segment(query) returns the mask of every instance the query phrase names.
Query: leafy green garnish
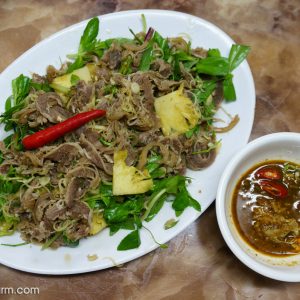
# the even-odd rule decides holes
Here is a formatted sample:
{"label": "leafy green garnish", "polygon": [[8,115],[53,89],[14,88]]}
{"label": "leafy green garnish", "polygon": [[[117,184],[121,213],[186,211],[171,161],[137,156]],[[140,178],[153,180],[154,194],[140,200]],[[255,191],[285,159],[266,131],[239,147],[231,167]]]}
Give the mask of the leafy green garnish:
{"label": "leafy green garnish", "polygon": [[169,219],[171,220],[166,221],[164,225],[164,229],[167,230],[174,227],[178,222],[178,220],[173,219]]}
{"label": "leafy green garnish", "polygon": [[22,74],[15,79],[12,82],[13,99],[14,101],[13,106],[20,104],[28,94],[30,90],[30,85],[31,79],[28,77]]}
{"label": "leafy green garnish", "polygon": [[242,61],[246,59],[247,56],[250,51],[250,47],[248,46],[235,44],[233,45],[232,45],[229,56],[229,68],[230,72],[237,68],[241,63]]}
{"label": "leafy green garnish", "polygon": [[21,242],[23,243],[13,244],[1,243],[0,245],[5,246],[13,247],[17,247],[29,244],[29,242]]}
{"label": "leafy green garnish", "polygon": [[150,41],[148,45],[146,48],[143,53],[139,67],[139,70],[142,71],[148,71],[153,60],[153,45]]}
{"label": "leafy green garnish", "polygon": [[130,217],[132,217],[135,215],[139,215],[142,210],[144,206],[144,200],[142,196],[138,195],[136,195],[123,202],[120,202],[112,201],[109,206],[104,211],[104,217],[106,221],[108,224],[124,222],[125,221]]}
{"label": "leafy green garnish", "polygon": [[77,247],[79,244],[79,240],[74,241],[74,240],[69,239],[64,233],[63,236],[63,241],[65,246],[73,248]]}
{"label": "leafy green garnish", "polygon": [[121,65],[119,72],[124,75],[128,75],[128,74],[132,73],[132,65],[133,59],[131,55],[129,55],[124,59],[122,60]]}
{"label": "leafy green garnish", "polygon": [[200,60],[199,61],[196,66],[196,71],[201,74],[204,74],[221,77],[223,83],[224,97],[226,101],[232,101],[236,100],[236,95],[232,79],[234,77],[231,73],[234,69],[238,67],[241,63],[247,56],[250,50],[250,46],[240,45],[232,45],[229,56],[228,58],[221,57],[220,52],[216,49],[210,49],[208,52],[208,57]]}
{"label": "leafy green garnish", "polygon": [[172,206],[175,211],[175,213],[177,217],[180,216],[185,209],[190,206],[194,208],[195,210],[200,211],[201,211],[201,207],[198,201],[197,201],[190,196],[187,190],[185,185],[180,185],[178,188],[179,192],[176,194],[175,199],[173,202]]}
{"label": "leafy green garnish", "polygon": [[41,249],[42,250],[44,250],[50,247],[63,233],[61,232],[56,232],[55,234],[44,243]]}
{"label": "leafy green garnish", "polygon": [[166,61],[169,59],[170,55],[170,48],[168,44],[168,40],[164,38],[156,31],[155,31],[152,39],[153,41],[153,42],[157,43],[157,44],[161,50],[162,50],[163,54],[162,58]]}
{"label": "leafy green garnish", "polygon": [[187,138],[191,138],[194,134],[196,135],[199,131],[200,127],[201,126],[197,125],[196,126],[192,128],[185,133],[185,135]]}
{"label": "leafy green garnish", "polygon": [[101,137],[100,136],[99,140],[103,145],[108,147],[112,145],[112,142],[109,142],[107,141]]}
{"label": "leafy green garnish", "polygon": [[109,206],[113,198],[112,189],[112,185],[108,184],[101,183],[101,184],[98,189],[87,194],[87,195],[84,199],[84,201],[88,204],[91,209],[96,210],[104,208]]}
{"label": "leafy green garnish", "polygon": [[31,81],[30,86],[36,90],[41,90],[46,92],[50,92],[53,91],[53,90],[48,83],[39,83]]}
{"label": "leafy green garnish", "polygon": [[207,56],[210,57],[221,57],[221,54],[219,49],[215,48],[211,49],[209,49],[207,53]]}
{"label": "leafy green garnish", "polygon": [[[167,198],[168,195],[175,195],[179,192],[183,190],[189,195],[186,189],[186,177],[178,175],[170,177],[155,181],[153,192],[149,198],[146,203],[147,208],[142,218],[144,220],[148,222],[152,220],[155,217],[162,207],[164,202]],[[192,199],[198,203],[197,201],[190,197]],[[175,205],[174,209],[177,210]]]}
{"label": "leafy green garnish", "polygon": [[72,74],[70,79],[72,87],[73,86],[74,86],[80,81],[80,77],[74,74]]}
{"label": "leafy green garnish", "polygon": [[200,60],[199,61],[196,66],[196,69],[198,73],[200,73],[215,76],[226,76],[229,72],[229,63],[227,58],[211,56]]}
{"label": "leafy green garnish", "polygon": [[5,124],[5,131],[9,131],[15,127],[16,126],[16,122],[12,119],[12,115],[23,108],[25,104],[24,101],[27,96],[28,96],[30,89],[30,87],[31,79],[22,74],[12,81],[12,96],[8,97],[5,103],[5,112],[1,115],[0,122],[4,124]]}
{"label": "leafy green garnish", "polygon": [[93,53],[97,54],[97,38],[96,40],[99,30],[99,19],[96,17],[89,21],[81,37],[79,46],[78,51],[78,53],[74,62],[68,66],[67,73],[71,73],[71,72],[84,66],[90,59],[90,54],[94,54]]}
{"label": "leafy green garnish", "polygon": [[110,85],[106,85],[104,88],[104,93],[105,95],[112,94],[113,96],[117,94],[118,90],[117,86],[109,84]]}
{"label": "leafy green garnish", "polygon": [[144,14],[141,14],[141,18],[143,31],[145,34],[147,30],[147,25],[146,18]]}
{"label": "leafy green garnish", "polygon": [[118,244],[117,250],[121,251],[133,249],[139,247],[141,243],[139,232],[140,231],[136,229],[130,233],[124,238],[122,240],[119,245]]}
{"label": "leafy green garnish", "polygon": [[235,90],[232,79],[233,79],[233,75],[232,74],[228,74],[225,78],[223,82],[223,89],[224,97],[228,102],[236,100],[236,95]]}
{"label": "leafy green garnish", "polygon": [[140,44],[143,44],[143,41],[136,35],[132,29],[129,29],[130,33],[134,36],[135,40]]}

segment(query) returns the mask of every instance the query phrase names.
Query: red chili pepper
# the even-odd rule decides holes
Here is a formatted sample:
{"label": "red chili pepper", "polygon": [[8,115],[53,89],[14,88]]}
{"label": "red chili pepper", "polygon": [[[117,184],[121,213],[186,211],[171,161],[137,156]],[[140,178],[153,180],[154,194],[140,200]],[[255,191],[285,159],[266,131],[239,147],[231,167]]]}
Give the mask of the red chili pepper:
{"label": "red chili pepper", "polygon": [[43,130],[37,132],[31,135],[25,137],[22,142],[26,150],[34,149],[38,148],[48,143],[52,142],[66,134],[80,127],[86,123],[96,118],[101,117],[105,115],[106,111],[102,110],[93,110],[86,112],[80,113],[74,116],[69,118],[62,122],[54,125]]}
{"label": "red chili pepper", "polygon": [[278,167],[274,166],[266,166],[257,170],[254,175],[255,175],[256,178],[261,179],[268,179],[277,180],[281,180],[283,176],[282,174],[282,170]]}
{"label": "red chili pepper", "polygon": [[268,179],[261,179],[260,181],[259,179],[259,184],[261,188],[261,189],[265,191],[273,196],[277,197],[282,198],[286,197],[288,194],[288,190],[286,186],[282,183],[277,181],[273,181]]}

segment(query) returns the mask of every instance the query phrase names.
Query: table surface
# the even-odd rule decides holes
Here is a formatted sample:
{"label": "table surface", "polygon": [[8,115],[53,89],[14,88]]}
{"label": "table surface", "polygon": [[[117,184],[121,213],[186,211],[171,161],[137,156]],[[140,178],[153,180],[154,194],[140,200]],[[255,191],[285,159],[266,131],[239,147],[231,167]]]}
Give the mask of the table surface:
{"label": "table surface", "polygon": [[[44,38],[65,27],[91,17],[115,11],[146,8],[176,10],[196,15],[214,23],[230,35],[236,42],[251,45],[252,50],[248,60],[255,80],[257,99],[255,119],[251,139],[270,133],[282,131],[300,131],[300,107],[299,103],[300,89],[300,0],[293,0],[209,0],[167,0],[163,1],[149,0],[132,1],[128,0],[70,0],[66,1],[52,0],[1,0],[0,5],[0,72],[22,53]],[[119,267],[87,274],[68,276],[46,276],[23,273],[0,265],[0,287],[40,287],[40,298],[46,299],[181,299],[300,299],[300,284],[284,283],[265,278],[255,273],[242,264],[231,252],[226,245],[218,229],[214,204],[200,218],[170,242],[168,249],[157,249],[148,255]],[[23,296],[7,296],[8,299],[21,299]]]}

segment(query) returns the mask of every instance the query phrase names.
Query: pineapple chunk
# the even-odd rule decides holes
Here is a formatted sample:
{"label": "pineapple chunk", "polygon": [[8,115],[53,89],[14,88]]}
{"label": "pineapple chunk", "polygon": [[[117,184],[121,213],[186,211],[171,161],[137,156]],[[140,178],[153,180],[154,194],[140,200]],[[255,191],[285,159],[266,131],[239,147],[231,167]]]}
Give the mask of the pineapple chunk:
{"label": "pineapple chunk", "polygon": [[187,97],[183,93],[183,86],[182,84],[178,90],[165,95],[156,99],[154,104],[156,113],[160,119],[162,128],[162,131],[165,136],[176,135],[182,134],[186,132],[197,125],[200,117],[200,112],[196,108],[192,101]]}
{"label": "pineapple chunk", "polygon": [[72,72],[55,78],[51,84],[50,85],[52,88],[58,92],[63,93],[67,93],[70,89],[72,85],[71,80],[72,75],[76,75],[81,79],[79,80],[84,80],[86,83],[91,81],[92,80],[90,71],[91,67],[87,66],[83,66],[85,67],[76,70]]}
{"label": "pineapple chunk", "polygon": [[98,233],[106,227],[107,225],[103,217],[103,214],[101,213],[93,213],[92,218],[90,231],[90,235],[94,235]]}
{"label": "pineapple chunk", "polygon": [[136,168],[132,166],[127,166],[125,162],[127,155],[127,150],[119,151],[114,153],[113,179],[113,195],[122,195],[139,194],[144,193],[151,189],[153,185],[153,182],[149,174],[148,170],[141,171]]}

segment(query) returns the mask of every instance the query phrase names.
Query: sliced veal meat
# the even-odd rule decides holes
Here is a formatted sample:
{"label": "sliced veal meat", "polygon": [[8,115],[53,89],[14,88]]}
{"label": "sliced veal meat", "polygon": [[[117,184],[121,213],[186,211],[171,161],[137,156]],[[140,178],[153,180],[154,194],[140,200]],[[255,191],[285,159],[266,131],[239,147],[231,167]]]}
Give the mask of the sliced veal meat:
{"label": "sliced veal meat", "polygon": [[65,164],[69,164],[75,159],[81,156],[83,152],[82,149],[78,143],[65,143],[58,146],[59,147],[54,147],[54,149],[48,152],[44,157],[45,159],[49,159],[53,161],[59,162]]}
{"label": "sliced veal meat", "polygon": [[71,113],[62,107],[62,104],[60,96],[54,92],[48,92],[39,95],[35,103],[37,111],[38,111],[47,119],[51,122],[53,123],[57,123],[62,121],[70,117]]}

